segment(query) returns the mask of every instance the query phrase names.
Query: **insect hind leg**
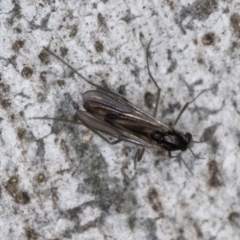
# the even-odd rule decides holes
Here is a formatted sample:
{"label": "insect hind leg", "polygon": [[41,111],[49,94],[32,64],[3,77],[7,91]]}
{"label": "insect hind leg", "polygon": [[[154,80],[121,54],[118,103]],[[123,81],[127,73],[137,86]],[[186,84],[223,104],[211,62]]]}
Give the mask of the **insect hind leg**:
{"label": "insect hind leg", "polygon": [[142,158],[143,155],[145,151],[145,148],[143,147],[140,149],[138,149],[135,155],[134,160],[134,169],[136,169],[137,162],[139,162]]}
{"label": "insect hind leg", "polygon": [[105,137],[100,133],[98,131],[94,130],[93,129],[88,127],[88,128],[96,134],[105,141],[109,144],[112,145],[114,145],[122,141],[122,139],[117,139],[113,141],[111,141]]}
{"label": "insect hind leg", "polygon": [[134,158],[136,162],[140,161],[141,160],[143,155],[145,151],[145,149],[143,146],[140,150],[139,148],[136,153]]}
{"label": "insect hind leg", "polygon": [[155,106],[153,113],[153,115],[151,116],[156,117],[157,113],[158,105],[159,105],[159,101],[160,97],[161,89],[158,85],[156,81],[152,75],[150,70],[149,63],[149,58],[150,54],[149,51],[152,40],[153,39],[151,39],[148,44],[146,52],[146,57],[147,65],[148,73],[150,77],[150,78],[156,87],[157,89],[157,96]]}

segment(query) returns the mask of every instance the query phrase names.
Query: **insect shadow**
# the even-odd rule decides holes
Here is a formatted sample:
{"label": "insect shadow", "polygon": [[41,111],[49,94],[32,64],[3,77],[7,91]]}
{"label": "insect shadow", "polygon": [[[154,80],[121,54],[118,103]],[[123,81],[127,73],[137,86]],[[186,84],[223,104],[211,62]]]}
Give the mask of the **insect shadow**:
{"label": "insect shadow", "polygon": [[[175,129],[175,127],[182,115],[189,105],[195,101],[199,96],[210,89],[206,89],[202,91],[191,101],[186,103],[180,111],[172,126],[168,126],[156,118],[159,102],[161,90],[151,73],[149,65],[149,51],[152,40],[151,38],[146,50],[146,57],[148,73],[151,80],[157,89],[157,94],[155,107],[152,115],[145,112],[128,102],[126,98],[102,87],[92,82],[83,76],[69,64],[49,49],[44,47],[46,51],[71,69],[76,74],[88,83],[96,88],[96,90],[90,90],[82,94],[83,100],[83,106],[86,111],[78,110],[76,111],[77,121],[47,117],[36,117],[31,119],[46,119],[55,120],[84,125],[99,136],[108,143],[113,145],[123,141],[129,142],[134,144],[140,146],[135,155],[135,167],[136,165],[136,161],[140,161],[146,148],[153,148],[168,151],[169,157],[173,157],[170,152],[181,150],[179,151],[185,151],[189,149],[194,157],[199,158],[192,152],[191,145],[195,143],[205,142],[207,140],[201,141],[194,141],[191,133],[188,132],[184,133]],[[114,141],[110,141],[105,135],[117,138]],[[191,172],[183,159],[181,159],[189,170]]]}

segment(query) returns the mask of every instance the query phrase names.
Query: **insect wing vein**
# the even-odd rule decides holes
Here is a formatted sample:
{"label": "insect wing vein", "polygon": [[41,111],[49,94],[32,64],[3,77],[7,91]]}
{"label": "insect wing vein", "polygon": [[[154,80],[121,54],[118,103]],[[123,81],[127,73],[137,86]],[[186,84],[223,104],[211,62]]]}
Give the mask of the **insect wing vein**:
{"label": "insect wing vein", "polygon": [[94,116],[89,113],[85,111],[79,111],[81,110],[77,111],[77,115],[79,119],[85,126],[94,131],[100,132],[116,138],[142,146],[147,147],[159,148],[159,146],[155,145],[155,144],[148,141],[148,139],[144,139],[137,137],[139,136],[134,135],[127,131],[125,131],[114,126],[100,119],[95,118]]}

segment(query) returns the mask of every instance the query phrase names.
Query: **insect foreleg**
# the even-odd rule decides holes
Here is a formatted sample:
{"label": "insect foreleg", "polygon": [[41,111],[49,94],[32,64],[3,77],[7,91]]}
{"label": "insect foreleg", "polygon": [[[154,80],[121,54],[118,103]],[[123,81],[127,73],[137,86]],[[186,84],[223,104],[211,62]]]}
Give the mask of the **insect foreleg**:
{"label": "insect foreleg", "polygon": [[189,105],[195,101],[196,101],[196,100],[200,95],[209,90],[211,89],[206,89],[202,91],[191,101],[190,102],[186,102],[182,109],[180,111],[175,121],[173,126],[175,127],[175,126],[182,115],[185,111]]}
{"label": "insect foreleg", "polygon": [[[193,173],[184,160],[185,159],[182,159],[179,155],[175,156],[172,156],[170,151],[168,151],[168,154],[170,158],[179,158],[181,162],[182,161],[183,162],[185,166],[189,171],[193,176]],[[178,159],[177,161],[179,161]]]}

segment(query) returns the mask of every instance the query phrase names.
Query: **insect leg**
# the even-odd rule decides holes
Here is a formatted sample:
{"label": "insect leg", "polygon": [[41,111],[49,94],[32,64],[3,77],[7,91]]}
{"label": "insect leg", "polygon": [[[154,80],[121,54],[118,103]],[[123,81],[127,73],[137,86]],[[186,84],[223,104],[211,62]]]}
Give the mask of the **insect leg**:
{"label": "insect leg", "polygon": [[122,100],[128,102],[128,100],[122,96],[115,93],[113,93],[109,90],[102,87],[92,82],[88,79],[86,78],[82,75],[74,68],[71,65],[61,58],[56,54],[47,48],[45,47],[43,47],[45,51],[46,51],[50,54],[56,58],[61,62],[64,64],[70,69],[77,75],[91,85],[95,87],[99,90],[103,90],[101,91],[106,92],[110,94],[115,97],[116,97],[120,100]]}
{"label": "insect leg", "polygon": [[[159,101],[160,97],[161,89],[158,85],[151,73],[149,65],[149,51],[152,40],[153,39],[151,39],[148,44],[146,51],[146,58],[148,73],[150,77],[150,78],[156,87],[157,89],[157,95],[155,107],[153,113],[153,117],[156,117],[157,113],[158,105],[159,105]],[[136,167],[136,162],[140,161],[145,151],[145,149],[143,146],[142,148],[137,150],[134,160],[135,164],[135,169]]]}
{"label": "insect leg", "polygon": [[149,62],[149,55],[150,55],[149,53],[150,45],[152,41],[152,39],[151,39],[147,47],[146,54],[147,67],[149,76],[150,76],[150,78],[154,84],[157,88],[157,95],[156,102],[153,114],[153,117],[156,117],[157,113],[158,105],[159,105],[159,101],[160,97],[161,89],[158,85],[151,73],[150,71]]}
{"label": "insect leg", "polygon": [[[49,120],[53,120],[65,122],[76,124],[85,125],[81,122],[75,121],[63,119],[54,118],[46,117],[35,117],[30,119],[38,119],[45,120],[43,119]],[[88,126],[88,128],[99,136],[108,143],[112,145],[114,145],[122,141],[122,139],[118,139],[111,142],[112,141],[110,141],[105,137],[97,131],[93,129]]]}
{"label": "insect leg", "polygon": [[170,151],[168,151],[168,154],[170,158],[179,158],[181,162],[182,161],[183,162],[185,166],[189,171],[193,176],[193,173],[184,160],[185,159],[182,159],[179,155],[175,156],[172,156]]}
{"label": "insect leg", "polygon": [[140,149],[138,149],[135,155],[134,160],[134,169],[136,169],[137,162],[139,162],[142,158],[143,155],[145,151],[145,148],[143,147]]}
{"label": "insect leg", "polygon": [[109,144],[114,145],[122,141],[122,139],[118,139],[113,141],[112,142],[105,137],[97,131],[92,129],[88,127],[88,128],[100,137]]}
{"label": "insect leg", "polygon": [[49,120],[54,120],[59,121],[66,122],[70,123],[84,125],[80,122],[69,120],[57,118],[45,117],[34,117],[29,119],[34,119]]}
{"label": "insect leg", "polygon": [[143,146],[140,150],[139,148],[136,153],[134,158],[136,162],[137,161],[140,161],[144,153],[145,149]]}
{"label": "insect leg", "polygon": [[182,115],[189,105],[195,101],[200,95],[209,90],[211,89],[206,89],[204,90],[197,95],[192,101],[188,102],[186,102],[186,103],[180,111],[175,121],[173,126],[175,126]]}
{"label": "insect leg", "polygon": [[52,55],[56,58],[61,62],[64,64],[76,74],[83,79],[88,83],[93,86],[99,89],[103,89],[103,90],[105,89],[100,86],[97,86],[99,85],[93,83],[82,75],[75,69],[69,64],[64,60],[61,58],[56,54],[47,48],[45,47],[43,47],[45,51],[46,51]]}

